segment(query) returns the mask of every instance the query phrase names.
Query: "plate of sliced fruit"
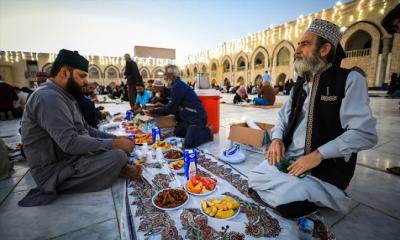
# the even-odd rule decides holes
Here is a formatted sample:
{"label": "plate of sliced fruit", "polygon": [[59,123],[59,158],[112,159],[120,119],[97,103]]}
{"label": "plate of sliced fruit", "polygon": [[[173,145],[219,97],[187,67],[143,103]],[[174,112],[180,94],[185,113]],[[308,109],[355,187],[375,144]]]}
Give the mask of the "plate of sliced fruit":
{"label": "plate of sliced fruit", "polygon": [[142,145],[144,143],[152,144],[152,135],[147,133],[148,134],[139,135],[135,137],[135,144],[138,145]]}
{"label": "plate of sliced fruit", "polygon": [[169,165],[170,168],[173,172],[178,173],[184,173],[184,160],[180,159],[182,160],[179,160],[174,162],[170,162]]}
{"label": "plate of sliced fruit", "polygon": [[138,128],[134,127],[125,127],[125,132],[131,134],[140,135],[144,135],[144,132]]}
{"label": "plate of sliced fruit", "polygon": [[229,220],[235,218],[240,212],[240,202],[236,200],[229,196],[225,196],[221,195],[222,196],[212,197],[210,198],[205,200],[201,200],[201,209],[202,213],[208,216],[213,218],[225,220]]}
{"label": "plate of sliced fruit", "polygon": [[193,195],[200,196],[205,196],[210,194],[216,191],[217,187],[217,180],[213,179],[213,178],[197,175],[190,178],[185,185],[185,190],[189,193]]}
{"label": "plate of sliced fruit", "polygon": [[155,151],[157,148],[161,148],[163,152],[167,151],[167,150],[171,149],[171,145],[168,143],[164,141],[157,141],[159,142],[155,142],[152,146],[152,147]]}

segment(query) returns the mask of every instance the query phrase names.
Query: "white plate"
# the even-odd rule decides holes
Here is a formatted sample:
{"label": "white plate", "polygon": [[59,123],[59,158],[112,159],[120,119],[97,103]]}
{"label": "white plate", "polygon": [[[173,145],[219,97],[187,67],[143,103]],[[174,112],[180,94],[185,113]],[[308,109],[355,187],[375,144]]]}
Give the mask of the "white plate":
{"label": "white plate", "polygon": [[[156,193],[152,198],[152,202],[153,206],[161,210],[165,210],[169,211],[176,210],[184,206],[189,202],[190,198],[189,194],[188,194],[184,191],[187,197],[187,199],[184,203],[177,207],[173,208],[163,208],[156,205],[154,201],[155,201],[155,199],[158,195],[160,192],[170,189],[174,189],[172,188],[167,188],[162,190],[161,190]],[[183,190],[181,189],[176,189],[179,190]]]}
{"label": "white plate", "polygon": [[177,170],[174,169],[170,167],[170,164],[173,163],[172,161],[170,162],[168,162],[168,166],[171,171],[175,173],[184,173],[184,166],[181,168]]}
{"label": "white plate", "polygon": [[[172,146],[167,142],[169,144],[169,148],[161,151],[163,152],[163,153],[168,151],[171,150],[172,150]],[[153,145],[155,144],[154,142],[151,146],[152,149],[155,150],[158,148],[154,148]]]}
{"label": "white plate", "polygon": [[204,194],[199,194],[190,192],[187,188],[187,181],[184,186],[184,188],[189,194],[197,196],[207,196],[213,193],[217,190],[218,186],[218,181],[217,184],[214,189]]}
{"label": "white plate", "polygon": [[[183,153],[184,155],[183,151],[179,150],[179,149],[172,148],[168,150],[164,152],[163,151],[163,156],[164,160],[166,160],[168,162],[172,162],[177,161],[181,159],[183,159]],[[165,158],[165,156],[169,151],[173,151],[171,150],[180,151],[182,153],[182,157],[180,158],[175,159],[171,159]]]}
{"label": "white plate", "polygon": [[[237,209],[233,211],[236,211],[234,215],[232,217],[226,218],[221,218],[213,217],[205,213],[201,205],[201,201],[200,204],[200,209],[201,211],[205,216],[219,220],[230,220],[234,218],[238,215],[239,215],[241,206],[241,204],[238,209]],[[224,198],[227,196],[222,195],[218,195],[220,196],[212,197],[216,199]],[[208,200],[210,199],[205,199]]]}

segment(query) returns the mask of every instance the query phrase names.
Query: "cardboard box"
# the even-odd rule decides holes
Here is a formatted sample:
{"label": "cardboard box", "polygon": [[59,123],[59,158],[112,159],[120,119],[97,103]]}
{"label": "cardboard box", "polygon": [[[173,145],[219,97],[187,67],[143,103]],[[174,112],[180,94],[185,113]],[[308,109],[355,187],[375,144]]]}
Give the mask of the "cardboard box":
{"label": "cardboard box", "polygon": [[246,123],[242,123],[232,124],[230,128],[230,131],[228,139],[232,141],[237,143],[242,144],[243,148],[252,151],[260,153],[266,153],[268,144],[270,140],[271,131],[274,126],[275,125],[264,123],[255,122],[262,130],[253,129],[248,127]]}
{"label": "cardboard box", "polygon": [[162,116],[156,116],[154,117],[146,115],[143,115],[139,118],[140,122],[145,123],[153,121],[155,121],[157,122],[159,127],[162,128],[173,128],[176,126],[176,122],[175,115],[170,114],[172,115]]}
{"label": "cardboard box", "polygon": [[176,124],[176,122],[175,115],[168,115],[166,116],[161,116],[155,117],[156,120],[160,128],[175,128]]}
{"label": "cardboard box", "polygon": [[141,117],[140,115],[139,121],[144,123],[152,121],[156,120],[155,119],[154,117],[146,115],[142,115]]}

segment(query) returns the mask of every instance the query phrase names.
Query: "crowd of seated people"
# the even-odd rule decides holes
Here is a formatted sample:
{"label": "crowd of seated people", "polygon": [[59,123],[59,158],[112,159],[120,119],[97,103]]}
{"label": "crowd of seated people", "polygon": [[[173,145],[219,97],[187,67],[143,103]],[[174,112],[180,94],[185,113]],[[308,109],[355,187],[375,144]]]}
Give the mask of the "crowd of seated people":
{"label": "crowd of seated people", "polygon": [[0,74],[0,120],[4,120],[18,118],[22,117],[24,107],[29,97],[32,92],[32,90],[26,87],[18,88],[20,87],[13,86],[5,82],[5,81]]}
{"label": "crowd of seated people", "polygon": [[392,73],[390,82],[388,87],[387,96],[387,97],[392,98],[400,98],[400,76],[396,73]]}

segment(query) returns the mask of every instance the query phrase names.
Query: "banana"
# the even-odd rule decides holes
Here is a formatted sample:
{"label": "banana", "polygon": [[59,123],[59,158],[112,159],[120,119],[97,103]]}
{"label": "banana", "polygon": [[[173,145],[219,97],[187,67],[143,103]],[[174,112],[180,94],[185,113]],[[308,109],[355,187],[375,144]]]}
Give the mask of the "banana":
{"label": "banana", "polygon": [[213,206],[211,207],[211,211],[209,215],[209,216],[214,217],[216,214],[218,210],[215,206]]}
{"label": "banana", "polygon": [[216,214],[215,215],[216,218],[224,219],[232,217],[235,213],[234,210],[230,209],[228,210],[218,210]]}
{"label": "banana", "polygon": [[205,200],[201,200],[201,205],[203,210],[205,210],[207,207],[207,202]]}
{"label": "banana", "polygon": [[226,210],[227,208],[225,204],[221,203],[218,203],[214,205],[216,206],[218,210]]}
{"label": "banana", "polygon": [[222,219],[229,218],[233,216],[238,208],[240,207],[240,202],[235,200],[228,196],[226,197],[221,199],[211,198],[208,200],[201,200],[201,206],[205,213],[210,216]]}
{"label": "banana", "polygon": [[232,209],[238,209],[240,205],[241,204],[237,201],[233,201],[232,204]]}
{"label": "banana", "polygon": [[212,207],[208,207],[204,209],[204,212],[208,215],[210,215],[212,210]]}

